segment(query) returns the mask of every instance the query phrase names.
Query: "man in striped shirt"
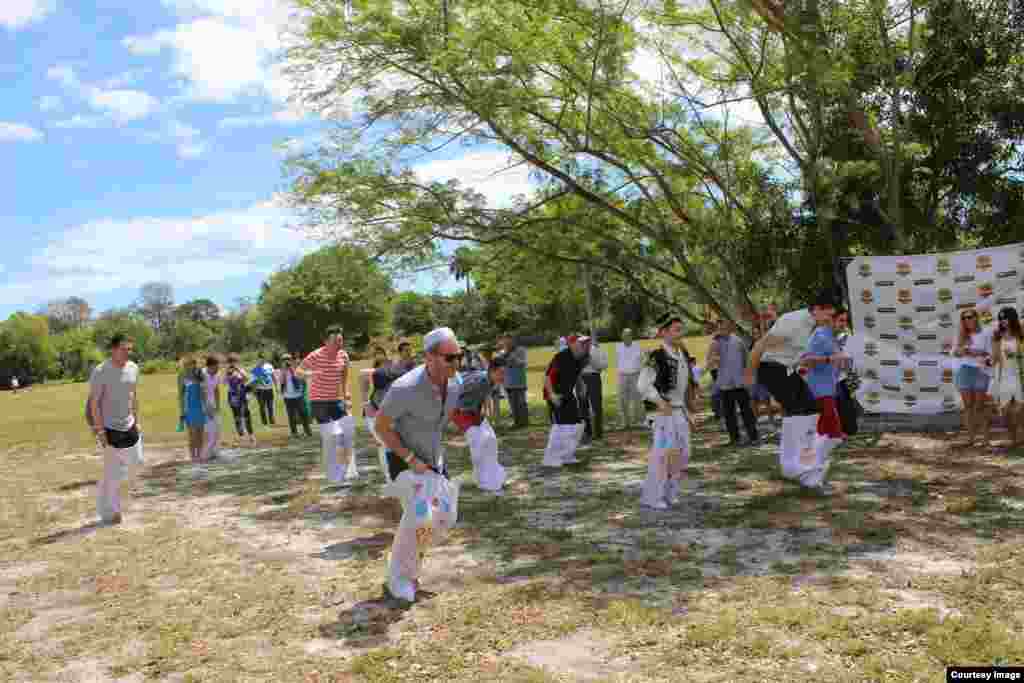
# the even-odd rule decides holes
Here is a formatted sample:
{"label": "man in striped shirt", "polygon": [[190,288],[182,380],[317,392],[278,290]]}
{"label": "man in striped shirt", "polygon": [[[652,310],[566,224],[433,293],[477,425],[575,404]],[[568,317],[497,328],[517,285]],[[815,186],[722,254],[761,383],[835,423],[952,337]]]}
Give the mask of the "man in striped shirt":
{"label": "man in striped shirt", "polygon": [[[304,359],[295,374],[308,379],[311,411],[320,428],[324,461],[327,477],[333,484],[341,483],[349,470],[348,465],[353,455],[354,426],[345,431],[342,421],[347,415],[347,403],[350,399],[348,381],[349,356],[342,348],[344,340],[342,327],[332,326],[327,329],[324,345],[311,353]],[[337,451],[340,446],[343,452],[343,462],[339,462]]]}

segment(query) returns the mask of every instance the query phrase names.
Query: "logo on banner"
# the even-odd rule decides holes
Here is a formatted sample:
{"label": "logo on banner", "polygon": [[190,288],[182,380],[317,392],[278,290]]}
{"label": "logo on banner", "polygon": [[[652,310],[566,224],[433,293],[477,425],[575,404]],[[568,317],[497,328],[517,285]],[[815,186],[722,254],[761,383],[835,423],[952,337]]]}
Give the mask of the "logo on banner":
{"label": "logo on banner", "polygon": [[952,384],[954,380],[954,371],[950,368],[944,368],[942,374],[942,379],[943,383],[948,384]]}
{"label": "logo on banner", "polygon": [[919,333],[916,339],[920,342],[926,342],[937,341],[938,339],[937,335],[933,333]]}
{"label": "logo on banner", "polygon": [[876,310],[881,314],[896,314],[896,307],[880,307]]}
{"label": "logo on banner", "polygon": [[915,311],[920,314],[925,313],[933,313],[936,311],[936,307],[932,306],[915,306]]}
{"label": "logo on banner", "polygon": [[879,381],[879,374],[877,369],[873,368],[867,368],[864,372],[865,379],[872,381]]}
{"label": "logo on banner", "polygon": [[957,405],[956,399],[953,396],[947,395],[943,399],[942,403],[942,407],[948,410],[952,410],[956,409]]}
{"label": "logo on banner", "polygon": [[900,328],[906,331],[913,329],[914,325],[913,319],[909,316],[904,315],[899,317],[898,323]]}
{"label": "logo on banner", "polygon": [[938,367],[939,361],[935,360],[931,360],[923,359],[918,362],[919,367],[923,368]]}
{"label": "logo on banner", "polygon": [[916,396],[911,394],[907,394],[904,398],[904,402],[907,408],[911,408],[916,405],[918,400]]}
{"label": "logo on banner", "polygon": [[879,393],[873,391],[866,394],[866,401],[869,405],[876,406],[880,403],[881,398]]}
{"label": "logo on banner", "polygon": [[879,335],[879,339],[886,342],[894,343],[899,341],[899,336],[895,334],[889,333],[882,333]]}
{"label": "logo on banner", "polygon": [[905,277],[911,275],[912,269],[911,264],[907,262],[898,262],[896,267],[896,271],[900,276]]}
{"label": "logo on banner", "polygon": [[906,305],[913,303],[913,297],[911,289],[899,289],[897,295],[897,299],[898,303]]}
{"label": "logo on banner", "polygon": [[1008,306],[1016,306],[1016,297],[1008,296],[998,297],[995,301],[995,305]]}
{"label": "logo on banner", "polygon": [[886,288],[890,287],[894,287],[896,283],[895,280],[880,280],[875,282],[875,287],[880,288],[884,287]]}
{"label": "logo on banner", "polygon": [[983,271],[989,271],[992,267],[992,261],[991,256],[985,254],[977,255],[976,262],[976,266],[978,270]]}
{"label": "logo on banner", "polygon": [[954,324],[952,315],[949,313],[941,313],[939,316],[939,326],[942,328],[951,328]]}
{"label": "logo on banner", "polygon": [[909,342],[905,342],[902,347],[903,353],[908,357],[912,356],[916,353],[917,349],[914,343]]}
{"label": "logo on banner", "polygon": [[880,361],[880,366],[891,367],[899,367],[901,363],[899,360],[893,359],[885,359]]}
{"label": "logo on banner", "polygon": [[903,370],[903,383],[914,383],[916,380],[916,374],[914,369],[909,368]]}
{"label": "logo on banner", "polygon": [[936,265],[936,270],[939,274],[946,275],[952,271],[952,267],[949,258],[944,256],[940,256],[937,260]]}
{"label": "logo on banner", "polygon": [[992,312],[988,309],[982,310],[979,315],[979,323],[984,326],[990,325],[993,320]]}
{"label": "logo on banner", "polygon": [[1019,257],[1019,261],[1024,264],[1024,248],[1021,248],[1018,255]]}
{"label": "logo on banner", "polygon": [[996,274],[998,279],[1014,279],[1018,277],[1018,270],[1010,270],[1008,271],[1004,271]]}
{"label": "logo on banner", "polygon": [[867,262],[861,262],[858,267],[858,272],[860,276],[866,278],[871,276],[872,272],[871,265]]}
{"label": "logo on banner", "polygon": [[948,304],[953,301],[953,294],[951,289],[947,288],[940,288],[937,293],[937,298],[940,303]]}
{"label": "logo on banner", "polygon": [[887,384],[883,384],[882,389],[889,392],[896,393],[900,392],[901,388],[899,385]]}
{"label": "logo on banner", "polygon": [[869,289],[864,289],[861,293],[861,301],[865,304],[869,304],[873,303],[874,299],[872,291]]}
{"label": "logo on banner", "polygon": [[947,355],[952,353],[953,348],[954,344],[952,340],[948,340],[943,341],[942,346],[942,353]]}
{"label": "logo on banner", "polygon": [[940,393],[940,387],[936,386],[929,386],[925,387],[919,387],[919,393],[936,394]]}
{"label": "logo on banner", "polygon": [[977,289],[978,297],[984,299],[992,296],[994,292],[994,288],[992,282],[986,282],[979,285]]}
{"label": "logo on banner", "polygon": [[867,356],[872,357],[877,356],[879,352],[878,345],[874,342],[869,341],[865,343],[865,347],[864,351]]}
{"label": "logo on banner", "polygon": [[869,314],[864,317],[863,323],[866,329],[874,329],[876,326],[876,318],[872,315]]}
{"label": "logo on banner", "polygon": [[954,278],[954,283],[959,284],[963,284],[971,282],[974,282],[976,278],[974,274],[968,274],[964,275],[959,275]]}
{"label": "logo on banner", "polygon": [[974,309],[976,306],[976,301],[968,301],[957,304],[956,309],[959,311],[970,309]]}
{"label": "logo on banner", "polygon": [[926,278],[924,279],[920,279],[914,280],[913,284],[918,287],[931,286],[935,285],[935,280],[931,278]]}

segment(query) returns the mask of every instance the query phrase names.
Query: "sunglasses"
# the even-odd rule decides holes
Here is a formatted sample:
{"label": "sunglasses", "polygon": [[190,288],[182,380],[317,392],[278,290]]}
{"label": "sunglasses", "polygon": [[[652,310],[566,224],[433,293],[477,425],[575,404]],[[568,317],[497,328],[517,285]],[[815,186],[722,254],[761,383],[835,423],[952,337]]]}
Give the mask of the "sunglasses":
{"label": "sunglasses", "polygon": [[976,315],[971,314],[960,317],[962,318],[960,319],[964,321],[968,320],[972,320],[976,319]]}
{"label": "sunglasses", "polygon": [[463,358],[463,353],[455,353],[453,354],[437,354],[442,358],[449,364],[451,364]]}

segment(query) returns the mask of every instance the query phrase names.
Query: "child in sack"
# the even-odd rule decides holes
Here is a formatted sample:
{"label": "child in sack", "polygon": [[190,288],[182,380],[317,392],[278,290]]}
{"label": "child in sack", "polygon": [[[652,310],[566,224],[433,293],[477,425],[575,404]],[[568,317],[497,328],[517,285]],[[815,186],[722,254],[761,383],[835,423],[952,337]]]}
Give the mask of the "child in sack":
{"label": "child in sack", "polygon": [[801,485],[821,490],[825,485],[825,479],[830,463],[830,453],[848,437],[842,429],[836,398],[840,372],[850,367],[850,358],[839,350],[833,329],[833,318],[828,318],[820,321],[809,339],[806,352],[801,356],[801,365],[807,369],[806,380],[820,411],[817,423],[817,434],[813,446],[814,461],[811,465],[804,464],[799,479]]}
{"label": "child in sack", "polygon": [[481,489],[500,495],[506,479],[506,471],[498,461],[498,441],[493,428],[485,414],[495,387],[501,387],[505,379],[505,358],[499,355],[492,358],[487,369],[470,371],[463,374],[458,384],[458,397],[449,418],[466,437],[469,446],[475,477]]}

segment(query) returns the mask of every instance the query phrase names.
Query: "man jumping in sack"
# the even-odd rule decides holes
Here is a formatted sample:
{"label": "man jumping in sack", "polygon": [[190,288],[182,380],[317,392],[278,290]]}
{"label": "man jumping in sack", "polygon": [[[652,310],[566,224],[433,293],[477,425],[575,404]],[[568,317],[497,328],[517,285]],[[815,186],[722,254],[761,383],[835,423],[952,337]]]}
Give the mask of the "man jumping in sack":
{"label": "man jumping in sack", "polygon": [[782,476],[824,493],[829,491],[808,475],[815,465],[801,465],[801,452],[815,447],[819,407],[809,387],[799,372],[801,357],[806,351],[810,338],[820,321],[830,321],[834,315],[836,298],[832,290],[823,290],[812,300],[807,308],[791,312],[779,317],[770,330],[752,349],[744,380],[748,387],[760,383],[782,407],[784,412],[779,457]]}

